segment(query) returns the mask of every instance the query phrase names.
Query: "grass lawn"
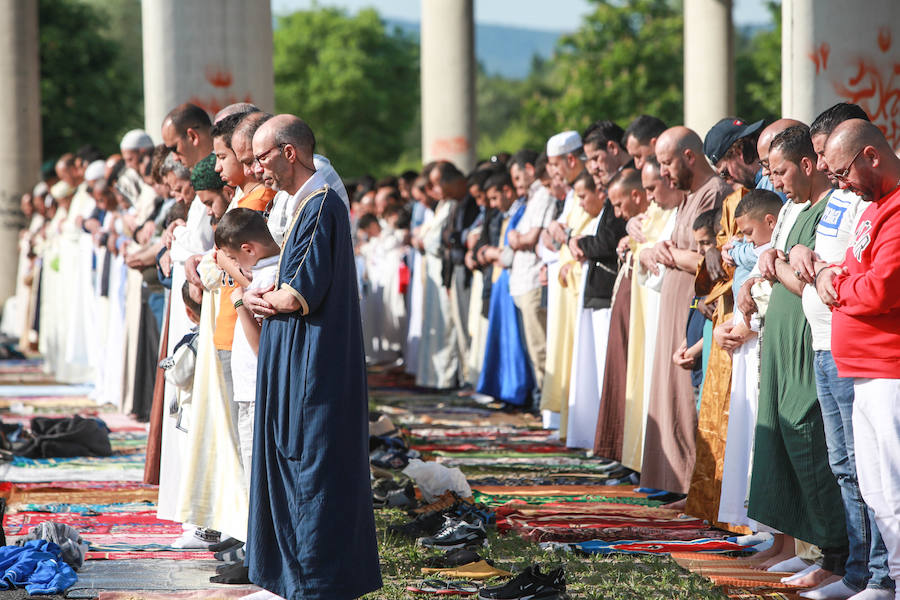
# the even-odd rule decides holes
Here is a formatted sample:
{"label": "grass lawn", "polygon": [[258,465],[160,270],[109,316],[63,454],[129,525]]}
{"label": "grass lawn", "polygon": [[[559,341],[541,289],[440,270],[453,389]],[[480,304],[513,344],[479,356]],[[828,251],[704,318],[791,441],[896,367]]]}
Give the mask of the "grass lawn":
{"label": "grass lawn", "polygon": [[[579,599],[666,600],[723,600],[727,597],[708,580],[683,570],[667,556],[623,555],[583,557],[560,551],[544,551],[535,543],[523,540],[515,535],[498,535],[495,530],[490,532],[487,547],[480,553],[486,558],[492,559],[497,567],[515,573],[536,562],[544,566],[564,564],[570,598]],[[385,586],[381,591],[366,596],[367,599],[398,599],[440,597],[408,592],[405,587],[424,578],[420,571],[424,558],[440,553],[418,547],[412,542],[386,534],[387,525],[408,519],[403,511],[396,509],[382,509],[376,511],[381,563]]]}

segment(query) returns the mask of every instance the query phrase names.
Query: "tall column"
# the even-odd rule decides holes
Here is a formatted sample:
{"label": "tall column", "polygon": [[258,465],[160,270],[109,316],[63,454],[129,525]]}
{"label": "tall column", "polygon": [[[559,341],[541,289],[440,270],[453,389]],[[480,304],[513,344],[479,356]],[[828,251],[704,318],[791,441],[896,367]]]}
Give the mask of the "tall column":
{"label": "tall column", "polygon": [[684,0],[684,124],[694,130],[703,138],[709,129],[721,118],[734,115],[734,51],[731,0]]}
{"label": "tall column", "polygon": [[0,95],[0,254],[6,258],[0,262],[0,302],[14,294],[16,281],[18,230],[23,223],[18,201],[22,193],[30,191],[40,178],[41,151],[41,128],[39,74],[38,17],[37,2],[14,0],[0,0],[0,79],[4,84],[6,91]]}
{"label": "tall column", "polygon": [[189,101],[201,106],[212,114],[231,103],[249,101],[267,111],[274,111],[274,80],[272,58],[272,18],[269,0],[154,0],[142,2],[142,23],[145,117],[145,130],[158,141],[162,122],[169,110],[181,103]]}
{"label": "tall column", "polygon": [[476,149],[475,124],[476,114],[473,0],[422,0],[421,35],[421,91],[422,113],[422,146],[424,162],[440,159],[452,160],[463,172],[474,167]]}
{"label": "tall column", "polygon": [[900,3],[895,0],[868,0],[863,4],[836,0],[784,0],[782,4],[782,110],[785,115],[809,123],[822,111],[838,102],[848,102],[860,105],[874,123],[880,127],[895,149],[900,147]]}

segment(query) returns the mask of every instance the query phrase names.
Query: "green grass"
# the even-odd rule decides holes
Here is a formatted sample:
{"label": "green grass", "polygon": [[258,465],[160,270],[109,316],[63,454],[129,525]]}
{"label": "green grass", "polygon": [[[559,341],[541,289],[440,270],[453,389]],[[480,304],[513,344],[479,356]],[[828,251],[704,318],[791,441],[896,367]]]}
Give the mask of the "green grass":
{"label": "green grass", "polygon": [[[493,530],[481,555],[494,561],[497,567],[515,573],[534,563],[545,565],[565,565],[569,596],[574,599],[669,600],[723,600],[727,597],[706,579],[687,572],[666,556],[624,555],[584,557],[561,551],[544,551],[535,543],[524,540],[515,535],[499,535]],[[424,579],[420,571],[425,558],[439,553],[418,547],[412,542],[386,534],[387,525],[407,519],[403,511],[395,509],[376,510],[376,517],[382,573],[385,585],[383,589],[364,598],[374,600],[393,600],[398,599],[440,597],[408,592],[406,586]],[[488,583],[503,582],[502,578]]]}

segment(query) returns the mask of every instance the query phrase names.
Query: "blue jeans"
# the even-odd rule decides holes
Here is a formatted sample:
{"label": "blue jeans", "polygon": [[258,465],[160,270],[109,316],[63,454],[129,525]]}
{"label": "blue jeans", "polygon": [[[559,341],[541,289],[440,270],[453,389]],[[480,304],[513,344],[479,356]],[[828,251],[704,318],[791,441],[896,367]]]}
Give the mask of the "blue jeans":
{"label": "blue jeans", "polygon": [[854,379],[840,377],[830,351],[816,351],[814,364],[818,397],[823,418],[830,465],[839,485],[846,513],[846,525],[849,542],[849,556],[846,563],[843,581],[851,589],[858,591],[867,586],[875,588],[894,589],[894,584],[889,575],[887,560],[887,550],[876,525],[872,511],[863,501],[858,482],[853,438],[852,411],[854,396]]}

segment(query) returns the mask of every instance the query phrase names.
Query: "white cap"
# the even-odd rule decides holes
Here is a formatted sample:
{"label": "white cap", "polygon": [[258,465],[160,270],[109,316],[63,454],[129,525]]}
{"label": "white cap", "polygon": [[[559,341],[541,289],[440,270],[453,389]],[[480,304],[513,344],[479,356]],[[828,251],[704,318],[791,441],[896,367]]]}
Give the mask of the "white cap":
{"label": "white cap", "polygon": [[546,153],[548,157],[562,156],[573,152],[582,148],[582,139],[578,132],[569,130],[556,134],[549,139],[547,143]]}
{"label": "white cap", "polygon": [[85,170],[84,179],[89,182],[105,178],[106,170],[105,160],[97,160],[92,162],[91,162]]}
{"label": "white cap", "polygon": [[43,181],[41,181],[35,185],[32,192],[33,196],[39,196],[46,195],[49,191],[48,185]]}
{"label": "white cap", "polygon": [[50,192],[53,197],[58,200],[72,195],[76,191],[71,185],[66,182],[61,180],[52,186]]}
{"label": "white cap", "polygon": [[142,129],[135,129],[126,133],[122,139],[120,146],[120,150],[136,150],[149,149],[154,147],[153,139]]}

